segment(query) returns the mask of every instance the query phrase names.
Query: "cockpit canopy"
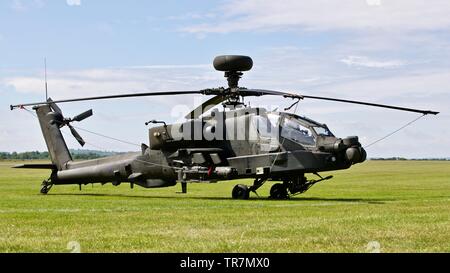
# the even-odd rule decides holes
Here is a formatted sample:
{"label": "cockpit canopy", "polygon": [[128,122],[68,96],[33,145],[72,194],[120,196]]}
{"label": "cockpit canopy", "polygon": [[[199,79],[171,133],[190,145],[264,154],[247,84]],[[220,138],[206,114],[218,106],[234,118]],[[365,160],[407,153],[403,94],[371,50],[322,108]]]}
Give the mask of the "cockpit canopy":
{"label": "cockpit canopy", "polygon": [[278,138],[278,134],[283,138],[288,139],[304,146],[315,146],[317,137],[334,137],[334,136],[325,124],[321,124],[308,118],[286,113],[272,112],[267,112],[267,115],[259,115],[253,116],[253,123],[255,124],[260,137],[271,138]]}

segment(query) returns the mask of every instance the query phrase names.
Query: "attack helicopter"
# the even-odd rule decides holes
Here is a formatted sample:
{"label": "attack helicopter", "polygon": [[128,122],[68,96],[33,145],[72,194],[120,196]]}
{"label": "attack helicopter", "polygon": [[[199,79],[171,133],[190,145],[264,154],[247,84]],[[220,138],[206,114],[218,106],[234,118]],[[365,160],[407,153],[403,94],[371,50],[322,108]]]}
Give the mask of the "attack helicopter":
{"label": "attack helicopter", "polygon": [[[253,61],[250,57],[237,55],[223,55],[215,58],[213,64],[215,69],[223,72],[229,87],[213,88],[189,91],[171,91],[124,94],[59,100],[54,101],[50,98],[43,102],[10,105],[11,110],[31,106],[36,113],[51,159],[50,164],[26,164],[15,166],[16,168],[47,169],[51,171],[50,177],[42,182],[41,194],[47,194],[53,186],[75,184],[80,186],[92,183],[111,183],[116,186],[128,182],[132,188],[136,185],[146,188],[157,188],[174,186],[179,182],[183,193],[187,193],[187,183],[211,182],[249,178],[253,179],[253,185],[238,184],[232,190],[232,199],[248,199],[251,192],[255,193],[266,181],[278,181],[270,188],[270,199],[285,199],[305,191],[318,182],[330,179],[333,176],[321,176],[319,172],[347,169],[366,160],[367,154],[356,136],[341,138],[334,135],[326,125],[308,118],[287,111],[304,99],[324,100],[347,103],[434,115],[439,112],[335,98],[312,96],[290,92],[240,87],[238,83],[244,72],[252,69]],[[164,121],[152,120],[145,123],[156,125],[148,130],[149,144],[141,144],[141,151],[111,156],[93,160],[77,161],[73,160],[61,131],[62,127],[67,126],[81,146],[86,143],[71,124],[75,122],[79,122],[93,115],[92,109],[71,118],[66,118],[58,104],[71,102],[138,97],[183,95],[200,94],[212,97],[186,115],[186,121],[168,125]],[[244,104],[244,97],[275,96],[294,100],[293,104],[284,111],[269,111],[260,107],[250,107]],[[318,178],[314,180],[307,179],[307,173],[315,174]],[[211,108],[221,104],[225,107],[223,111]]]}

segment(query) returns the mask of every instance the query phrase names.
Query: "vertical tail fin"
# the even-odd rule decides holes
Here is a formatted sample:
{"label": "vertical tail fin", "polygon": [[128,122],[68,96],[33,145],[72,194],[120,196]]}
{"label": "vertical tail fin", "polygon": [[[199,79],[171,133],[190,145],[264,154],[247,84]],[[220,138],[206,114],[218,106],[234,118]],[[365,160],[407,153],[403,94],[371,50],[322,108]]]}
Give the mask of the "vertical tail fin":
{"label": "vertical tail fin", "polygon": [[49,105],[42,105],[34,108],[37,114],[42,132],[50,155],[52,163],[56,165],[58,170],[62,170],[66,168],[66,163],[73,160],[60,130],[58,122],[58,113],[52,111]]}

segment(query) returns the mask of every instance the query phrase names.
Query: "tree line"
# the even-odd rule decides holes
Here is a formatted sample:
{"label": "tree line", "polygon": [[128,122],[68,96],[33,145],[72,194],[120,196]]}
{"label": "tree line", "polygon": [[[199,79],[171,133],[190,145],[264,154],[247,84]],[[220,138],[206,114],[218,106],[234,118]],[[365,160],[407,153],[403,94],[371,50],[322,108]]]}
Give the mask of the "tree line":
{"label": "tree line", "polygon": [[[49,152],[45,151],[43,152],[35,151],[31,151],[27,152],[0,152],[0,160],[50,160]],[[110,155],[119,154],[114,152],[91,151],[92,150],[80,152],[79,150],[71,150],[72,158],[76,160],[81,160],[94,159]]]}
{"label": "tree line", "polygon": [[413,158],[395,157],[389,157],[385,158],[371,158],[368,160],[384,161],[382,160],[391,161],[404,161],[408,160],[413,161],[421,160],[432,161],[446,161],[450,160],[450,158]]}

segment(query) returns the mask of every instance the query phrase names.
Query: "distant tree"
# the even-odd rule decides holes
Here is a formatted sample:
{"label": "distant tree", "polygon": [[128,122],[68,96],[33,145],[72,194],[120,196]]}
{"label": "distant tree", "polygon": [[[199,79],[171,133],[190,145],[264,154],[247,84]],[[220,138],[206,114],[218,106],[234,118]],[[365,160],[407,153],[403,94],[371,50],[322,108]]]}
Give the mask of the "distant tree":
{"label": "distant tree", "polygon": [[[0,152],[0,160],[49,160],[50,158],[48,151],[43,152],[35,151],[30,151],[28,152],[23,152],[19,153],[15,152],[10,153],[8,152]],[[72,155],[73,159],[77,160],[81,160],[94,159],[102,157],[111,155],[118,154],[117,152],[110,152],[90,150],[85,151],[81,150],[71,150]]]}

